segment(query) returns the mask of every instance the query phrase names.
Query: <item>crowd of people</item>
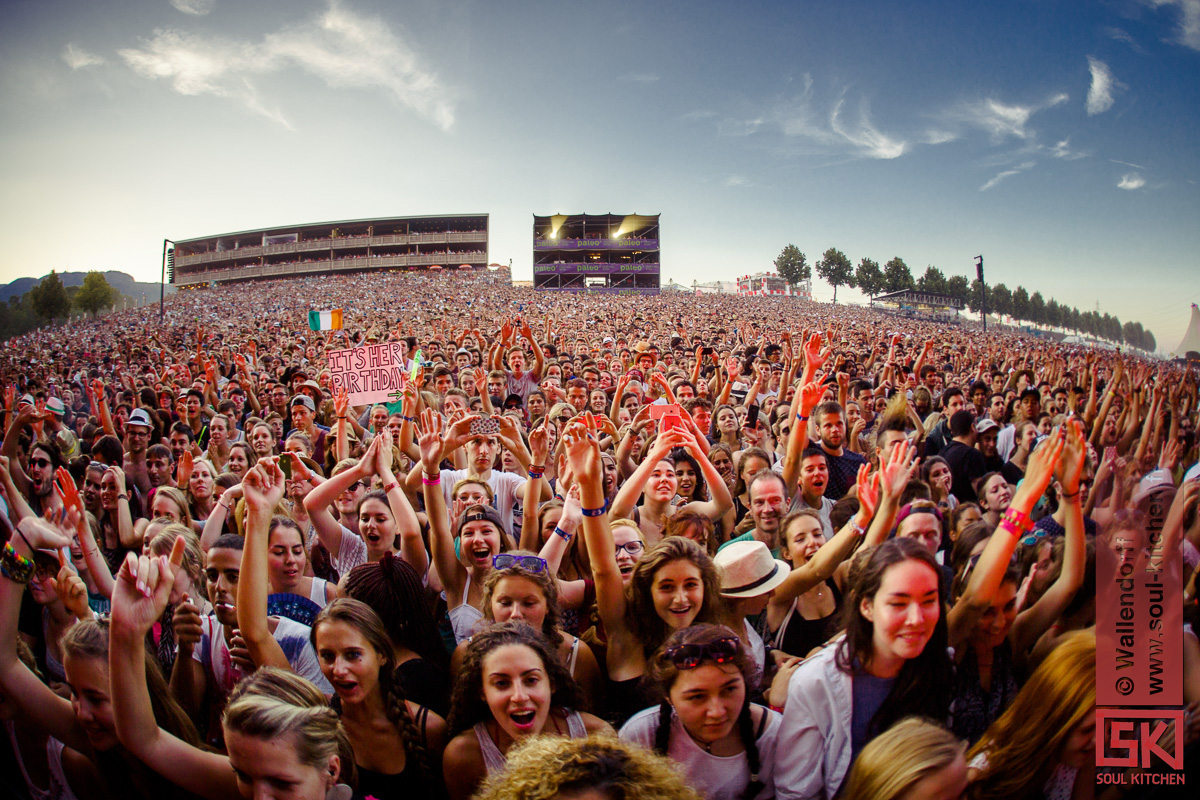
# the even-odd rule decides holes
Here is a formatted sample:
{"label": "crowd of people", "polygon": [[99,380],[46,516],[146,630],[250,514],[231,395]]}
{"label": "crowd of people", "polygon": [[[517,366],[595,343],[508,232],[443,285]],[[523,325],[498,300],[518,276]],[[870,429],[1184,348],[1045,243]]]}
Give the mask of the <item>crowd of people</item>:
{"label": "crowd of people", "polygon": [[[1178,733],[1193,764],[1200,729],[1200,644],[1193,629],[1200,548],[1197,369],[1003,331],[944,326],[792,298],[673,294],[631,297],[514,289],[502,273],[325,275],[178,292],[166,304],[36,331],[0,345],[4,440],[0,448],[0,716],[5,720],[3,791],[26,797],[485,798],[1118,798],[1160,762],[1097,770],[1095,713],[1097,560],[1138,569],[1163,552],[1183,563],[1183,649],[1183,723]],[[412,379],[386,403],[359,406],[331,380],[330,352],[394,341]],[[344,329],[311,331],[308,312],[341,309]],[[1148,525],[1150,507],[1169,509],[1160,531]]]}

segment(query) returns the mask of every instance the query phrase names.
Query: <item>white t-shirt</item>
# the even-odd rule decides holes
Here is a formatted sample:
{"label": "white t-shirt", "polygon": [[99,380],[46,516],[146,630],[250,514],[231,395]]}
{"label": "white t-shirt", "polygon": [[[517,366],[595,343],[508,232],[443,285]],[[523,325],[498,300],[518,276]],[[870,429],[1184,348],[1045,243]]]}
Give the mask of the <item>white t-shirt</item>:
{"label": "white t-shirt", "polygon": [[[527,479],[519,475],[503,472],[493,469],[487,481],[493,492],[494,498],[492,505],[498,512],[504,524],[503,529],[507,534],[513,530],[513,507],[521,498]],[[447,508],[452,508],[453,502],[451,495],[454,483],[468,476],[468,470],[441,470],[441,483]],[[451,520],[452,526],[456,520]]]}
{"label": "white t-shirt", "polygon": [[[368,561],[368,554],[365,542],[361,537],[348,528],[339,523],[341,534],[341,542],[337,553],[330,553],[331,563],[339,576],[344,576],[353,568]],[[310,523],[307,539],[307,548],[311,551],[318,539],[315,529]]]}
{"label": "white t-shirt", "polygon": [[[748,755],[745,751],[733,756],[717,756],[708,753],[697,744],[687,732],[677,715],[673,715],[667,756],[676,764],[687,782],[709,800],[736,800],[742,796],[751,778]],[[757,740],[757,747],[760,765],[759,780],[764,785],[755,797],[759,800],[775,797],[774,772],[776,741],[782,717],[778,712],[763,708],[762,712],[768,717]],[[619,739],[653,750],[661,708],[654,706],[633,716],[620,730]]]}
{"label": "white t-shirt", "polygon": [[[223,627],[213,614],[202,617],[202,639],[193,650],[193,659],[201,663],[210,679],[221,694],[227,694],[241,678],[240,670],[233,665],[223,634]],[[318,660],[310,641],[310,628],[296,621],[282,617],[277,617],[278,622],[272,635],[280,645],[289,664],[296,673],[312,682],[325,694],[332,695],[334,690],[321,672]]]}

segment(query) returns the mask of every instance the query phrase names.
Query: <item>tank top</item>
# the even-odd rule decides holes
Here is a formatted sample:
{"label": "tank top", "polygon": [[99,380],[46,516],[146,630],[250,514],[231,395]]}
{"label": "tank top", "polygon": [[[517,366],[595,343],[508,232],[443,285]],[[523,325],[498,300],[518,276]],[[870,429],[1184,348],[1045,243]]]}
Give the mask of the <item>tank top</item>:
{"label": "tank top", "polygon": [[[377,800],[390,800],[394,798],[438,797],[441,793],[436,783],[426,778],[421,769],[419,759],[410,754],[402,771],[394,774],[381,773],[356,765],[358,777],[358,796],[373,797]],[[426,732],[429,709],[422,707],[414,721],[419,729],[423,746],[428,747]]]}
{"label": "tank top", "polygon": [[323,609],[327,603],[326,587],[328,582],[324,578],[314,577],[312,583],[309,599]]}
{"label": "tank top", "polygon": [[72,792],[66,779],[62,764],[62,753],[64,746],[61,742],[53,737],[47,738],[46,749],[49,777],[49,787],[45,789],[36,786],[27,772],[16,737],[15,722],[5,719],[4,724],[9,737],[13,754],[25,783],[31,800],[75,800],[76,796]]}
{"label": "tank top", "polygon": [[[488,776],[502,771],[506,768],[506,757],[499,750],[487,729],[486,722],[475,724],[474,729],[486,767]],[[581,739],[587,737],[586,725],[578,711],[566,710],[567,736],[572,739]]]}
{"label": "tank top", "polygon": [[447,612],[455,638],[456,644],[460,644],[470,638],[479,624],[484,618],[483,612],[468,603],[466,599],[469,595],[471,583],[471,577],[468,571],[466,583],[463,590],[464,601],[457,607],[449,609]]}
{"label": "tank top", "polygon": [[788,654],[804,658],[815,648],[825,643],[834,632],[837,617],[840,610],[842,595],[833,579],[826,579],[825,584],[832,592],[835,605],[835,612],[825,617],[814,620],[805,619],[798,611],[798,598],[794,599],[780,627],[772,636],[772,646]]}

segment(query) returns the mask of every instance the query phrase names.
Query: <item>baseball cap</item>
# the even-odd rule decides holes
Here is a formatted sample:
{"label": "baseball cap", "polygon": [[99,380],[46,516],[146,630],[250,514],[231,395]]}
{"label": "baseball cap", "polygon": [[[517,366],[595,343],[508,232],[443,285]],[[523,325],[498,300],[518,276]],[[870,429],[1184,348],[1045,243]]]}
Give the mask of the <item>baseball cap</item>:
{"label": "baseball cap", "polygon": [[293,396],[289,404],[289,407],[293,407],[297,405],[303,405],[315,413],[315,404],[310,396],[303,394],[298,394]]}
{"label": "baseball cap", "polygon": [[999,428],[1000,426],[993,420],[989,417],[984,417],[977,421],[975,425],[976,434],[983,434],[990,430]]}

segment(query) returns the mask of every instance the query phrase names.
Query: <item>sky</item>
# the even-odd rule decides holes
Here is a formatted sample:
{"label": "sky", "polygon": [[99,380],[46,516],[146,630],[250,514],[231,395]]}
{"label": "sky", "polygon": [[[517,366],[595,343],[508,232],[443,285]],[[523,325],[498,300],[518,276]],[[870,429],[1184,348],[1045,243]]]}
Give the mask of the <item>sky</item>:
{"label": "sky", "polygon": [[[830,246],[857,260],[902,257],[917,277],[929,266],[974,277],[974,257],[983,254],[988,280],[1143,323],[1168,353],[1183,337],[1200,280],[1200,0],[1002,0],[998,2],[570,2],[423,0],[5,0],[0,52],[0,282],[62,270],[117,269],[149,282],[159,275],[162,241],[274,226],[356,218],[489,212],[490,260],[513,265],[514,278],[531,278],[533,215],[564,213],[661,214],[662,281],[716,281],[767,270],[784,246],[794,242],[815,263]],[[816,279],[815,298],[829,300],[833,289]],[[861,293],[842,287],[837,298],[859,302]]]}

